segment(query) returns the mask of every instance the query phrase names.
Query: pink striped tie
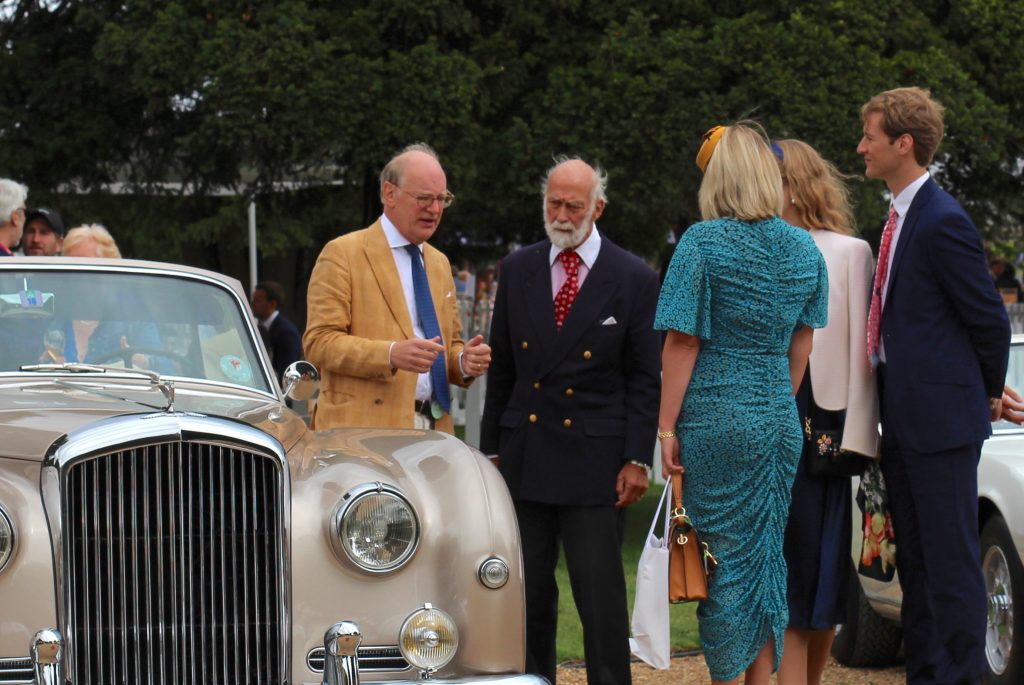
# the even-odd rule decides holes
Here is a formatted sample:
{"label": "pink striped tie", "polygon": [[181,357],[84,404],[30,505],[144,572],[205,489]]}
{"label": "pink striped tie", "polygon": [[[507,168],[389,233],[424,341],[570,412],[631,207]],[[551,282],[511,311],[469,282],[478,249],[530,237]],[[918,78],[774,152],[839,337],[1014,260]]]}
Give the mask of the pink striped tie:
{"label": "pink striped tie", "polygon": [[867,353],[869,362],[873,368],[877,365],[882,309],[882,298],[887,278],[890,250],[893,236],[896,228],[898,215],[895,208],[891,206],[881,239],[878,259],[871,297],[867,328]]}

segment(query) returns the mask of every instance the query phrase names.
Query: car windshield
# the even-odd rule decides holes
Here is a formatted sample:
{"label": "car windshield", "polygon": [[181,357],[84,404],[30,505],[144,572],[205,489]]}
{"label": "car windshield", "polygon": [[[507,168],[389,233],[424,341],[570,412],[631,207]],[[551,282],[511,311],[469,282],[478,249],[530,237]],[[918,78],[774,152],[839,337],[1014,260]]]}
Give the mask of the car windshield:
{"label": "car windshield", "polygon": [[245,311],[231,290],[206,281],[149,272],[112,271],[97,269],[63,270],[17,270],[0,270],[0,373],[19,371],[22,366],[77,362],[148,369],[164,375],[202,379],[239,385],[271,393],[270,385],[253,342]]}

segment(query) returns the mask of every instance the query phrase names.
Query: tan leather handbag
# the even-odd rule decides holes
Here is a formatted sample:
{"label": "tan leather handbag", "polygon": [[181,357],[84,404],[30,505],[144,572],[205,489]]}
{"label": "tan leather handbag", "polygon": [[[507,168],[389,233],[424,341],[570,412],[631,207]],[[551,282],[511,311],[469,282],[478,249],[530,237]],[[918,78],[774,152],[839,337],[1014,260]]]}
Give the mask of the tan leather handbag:
{"label": "tan leather handbag", "polygon": [[681,603],[706,599],[708,595],[708,578],[717,563],[706,545],[699,540],[697,531],[689,518],[683,505],[683,474],[672,477],[673,505],[671,527],[669,538],[669,602],[674,603]]}

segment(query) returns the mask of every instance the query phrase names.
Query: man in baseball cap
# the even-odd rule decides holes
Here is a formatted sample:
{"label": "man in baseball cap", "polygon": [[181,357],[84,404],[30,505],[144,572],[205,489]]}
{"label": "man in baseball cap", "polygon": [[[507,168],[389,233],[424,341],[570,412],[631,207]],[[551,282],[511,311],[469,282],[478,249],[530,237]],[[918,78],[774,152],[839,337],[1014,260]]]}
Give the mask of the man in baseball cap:
{"label": "man in baseball cap", "polygon": [[27,256],[54,256],[60,253],[66,231],[61,215],[54,209],[40,207],[31,209],[26,213],[24,231],[21,244],[23,253]]}

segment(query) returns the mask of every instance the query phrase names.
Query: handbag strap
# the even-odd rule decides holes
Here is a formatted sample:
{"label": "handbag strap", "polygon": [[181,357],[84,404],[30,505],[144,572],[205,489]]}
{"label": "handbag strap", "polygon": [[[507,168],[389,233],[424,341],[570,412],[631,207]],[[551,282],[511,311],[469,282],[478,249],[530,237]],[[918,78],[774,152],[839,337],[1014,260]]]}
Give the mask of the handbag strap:
{"label": "handbag strap", "polygon": [[683,484],[685,471],[674,477],[670,477],[673,495],[673,512],[674,514],[683,510],[684,509],[683,500]]}
{"label": "handbag strap", "polygon": [[663,536],[667,536],[668,526],[668,519],[669,509],[667,508],[670,483],[666,482],[665,487],[659,500],[659,504],[655,511],[647,539],[654,535],[655,530],[663,511],[665,512],[664,532]]}

